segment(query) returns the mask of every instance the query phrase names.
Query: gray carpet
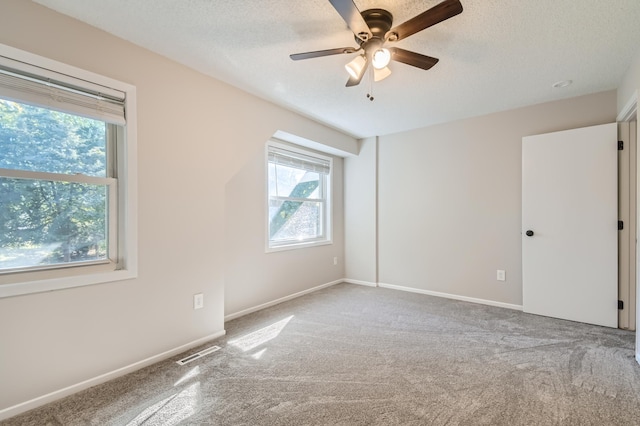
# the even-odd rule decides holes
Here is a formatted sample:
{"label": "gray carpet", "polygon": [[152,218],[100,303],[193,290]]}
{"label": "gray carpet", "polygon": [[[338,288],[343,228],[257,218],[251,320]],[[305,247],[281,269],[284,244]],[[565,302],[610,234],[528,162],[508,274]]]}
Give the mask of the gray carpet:
{"label": "gray carpet", "polygon": [[370,425],[640,425],[640,368],[634,360],[634,333],[536,316],[510,310],[390,290],[341,284],[226,323],[227,336],[188,353],[216,344],[221,350],[181,367],[174,362],[184,354],[8,420],[1,425]]}

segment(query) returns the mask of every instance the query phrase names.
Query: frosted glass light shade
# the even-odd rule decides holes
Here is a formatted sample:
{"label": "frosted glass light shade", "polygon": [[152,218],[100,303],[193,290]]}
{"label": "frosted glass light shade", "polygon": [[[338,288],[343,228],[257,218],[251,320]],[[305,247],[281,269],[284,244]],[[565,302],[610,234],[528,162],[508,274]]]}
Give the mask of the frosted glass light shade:
{"label": "frosted glass light shade", "polygon": [[383,67],[385,68],[379,69],[374,68],[374,81],[377,82],[382,80],[389,76],[391,74],[391,70],[387,67]]}
{"label": "frosted glass light shade", "polygon": [[389,64],[391,57],[389,50],[385,48],[381,48],[374,52],[372,60],[372,63],[375,69],[383,69]]}
{"label": "frosted glass light shade", "polygon": [[360,75],[366,63],[366,59],[363,55],[359,55],[346,65],[345,64],[345,68],[349,74],[352,78],[357,79]]}

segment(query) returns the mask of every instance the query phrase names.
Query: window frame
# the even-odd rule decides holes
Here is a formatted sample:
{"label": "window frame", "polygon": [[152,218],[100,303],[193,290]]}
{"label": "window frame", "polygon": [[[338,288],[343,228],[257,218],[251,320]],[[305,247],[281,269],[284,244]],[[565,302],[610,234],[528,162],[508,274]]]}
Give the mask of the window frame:
{"label": "window frame", "polygon": [[118,206],[119,202],[118,195],[118,168],[116,155],[118,139],[118,125],[105,123],[105,131],[106,162],[105,167],[106,176],[95,176],[78,173],[73,174],[15,169],[8,169],[0,168],[0,178],[55,182],[61,182],[104,186],[107,190],[107,238],[109,242],[106,258],[88,261],[57,263],[35,266],[8,268],[0,270],[0,276],[13,273],[53,270],[63,268],[74,268],[83,266],[111,264],[113,269],[117,269],[118,259],[118,243],[119,239],[118,230]]}
{"label": "window frame", "polygon": [[[332,197],[333,167],[333,158],[314,151],[300,148],[275,139],[271,139],[266,143],[265,150],[265,205],[265,253],[306,248],[325,245],[333,244],[332,231],[333,220]],[[324,176],[323,185],[323,197],[317,200],[321,201],[323,208],[321,213],[322,217],[322,226],[324,233],[323,237],[311,238],[300,241],[293,242],[289,241],[277,243],[273,243],[270,237],[270,225],[269,208],[271,197],[269,190],[269,154],[272,147],[279,149],[329,162],[329,174],[321,174]],[[288,199],[289,197],[278,196],[279,199]],[[307,201],[316,201],[316,199],[311,199]],[[292,197],[292,200],[301,201]]]}
{"label": "window frame", "polygon": [[[108,256],[110,260],[84,263],[53,265],[49,267],[2,271],[0,275],[0,298],[131,279],[137,277],[137,160],[136,87],[104,76],[5,45],[0,44],[0,63],[5,63],[18,70],[33,73],[34,69],[38,70],[38,74],[45,77],[49,74],[54,74],[57,80],[90,90],[98,86],[114,89],[125,94],[126,125],[120,126],[107,124],[107,138],[110,138],[107,167],[113,167],[117,163],[117,168],[105,178],[80,175],[64,176],[41,171],[33,172],[14,170],[2,170],[9,175],[30,179],[76,181],[80,183],[96,183],[110,187],[108,194],[109,200],[109,238],[115,238],[110,244]],[[109,156],[115,156],[110,161]]]}

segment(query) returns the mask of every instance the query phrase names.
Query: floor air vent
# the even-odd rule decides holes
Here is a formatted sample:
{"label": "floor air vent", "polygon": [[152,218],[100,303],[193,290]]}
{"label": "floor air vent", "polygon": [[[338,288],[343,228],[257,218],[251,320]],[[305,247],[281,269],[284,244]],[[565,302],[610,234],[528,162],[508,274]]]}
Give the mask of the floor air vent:
{"label": "floor air vent", "polygon": [[189,363],[204,356],[217,351],[221,349],[219,346],[214,346],[207,348],[186,357],[175,362],[180,365],[184,365]]}

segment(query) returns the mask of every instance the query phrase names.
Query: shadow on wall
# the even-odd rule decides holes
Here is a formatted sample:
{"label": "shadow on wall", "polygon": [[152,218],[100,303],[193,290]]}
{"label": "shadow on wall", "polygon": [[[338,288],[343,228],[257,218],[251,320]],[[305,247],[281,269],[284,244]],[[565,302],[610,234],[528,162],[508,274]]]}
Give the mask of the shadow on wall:
{"label": "shadow on wall", "polygon": [[247,161],[225,185],[225,278],[225,314],[232,313],[263,303],[269,295],[267,284],[268,278],[264,248],[266,220],[265,215],[266,204],[265,197],[265,158],[264,147],[260,147],[247,156]]}

